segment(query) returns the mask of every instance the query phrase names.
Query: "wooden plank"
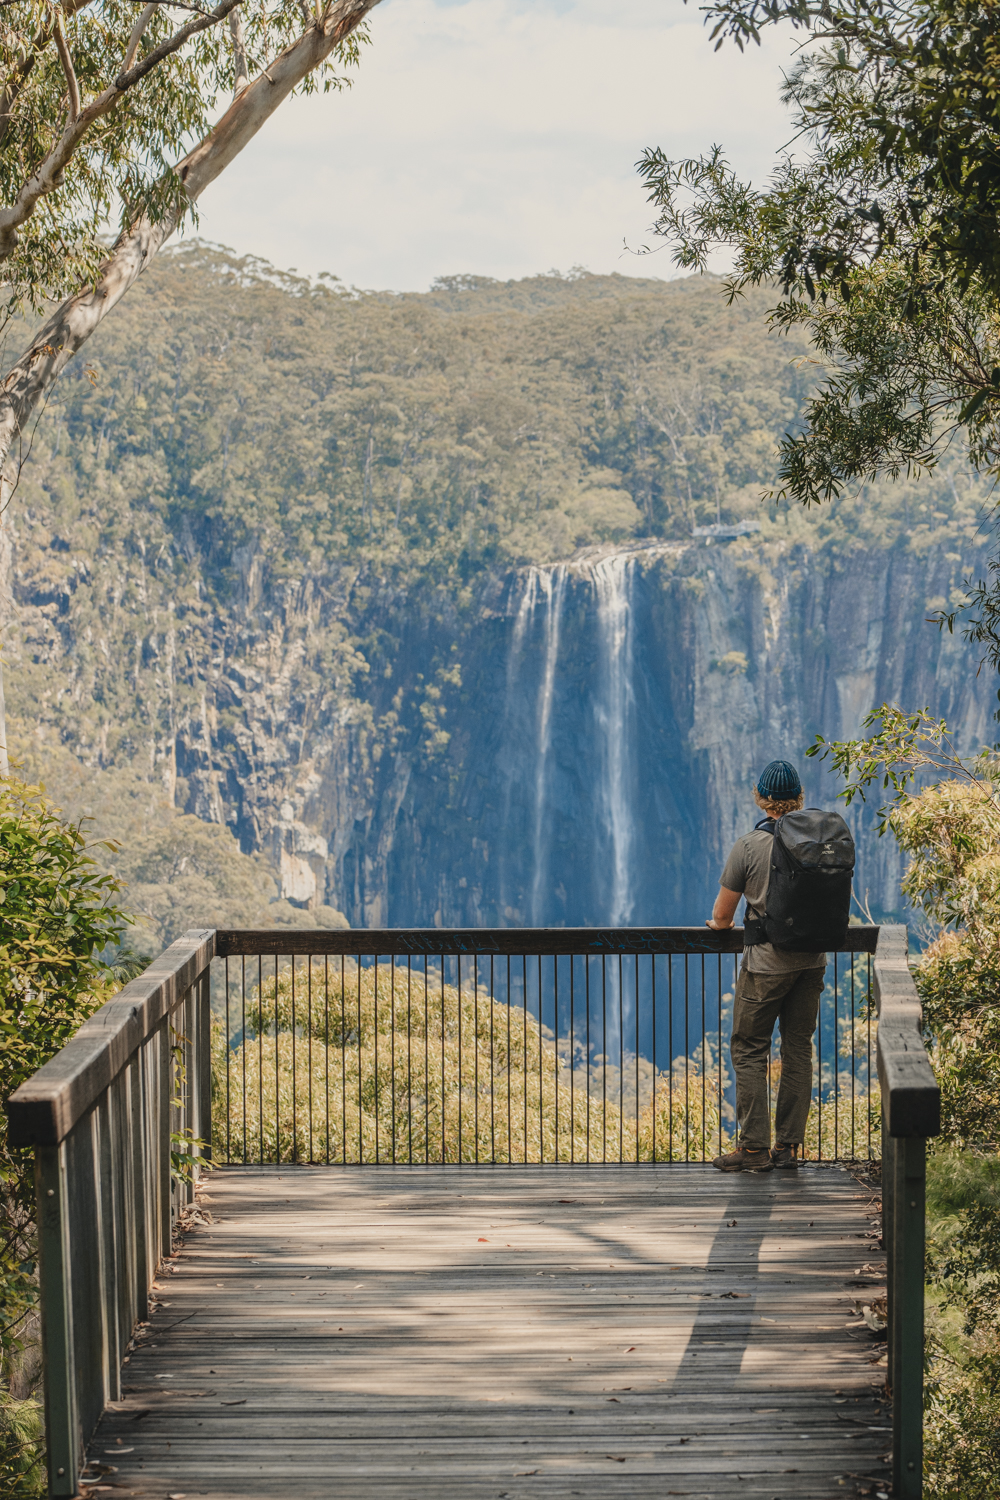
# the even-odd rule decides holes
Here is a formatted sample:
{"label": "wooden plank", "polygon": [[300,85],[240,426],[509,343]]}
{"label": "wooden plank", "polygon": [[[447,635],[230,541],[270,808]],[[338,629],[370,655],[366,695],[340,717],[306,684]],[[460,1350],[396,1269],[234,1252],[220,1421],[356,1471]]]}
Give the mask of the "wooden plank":
{"label": "wooden plank", "polygon": [[191,1234],[172,1274],[160,1275],[152,1324],[123,1371],[123,1400],[107,1409],[89,1455],[116,1468],[112,1481],[138,1497],[184,1492],[226,1500],[329,1497],[332,1475],[343,1500],[389,1495],[395,1500],[485,1500],[486,1496],[690,1497],[828,1500],[860,1475],[884,1480],[889,1436],[870,1337],[852,1314],[857,1269],[872,1257],[863,1240],[870,1195],[840,1168],[807,1168],[796,1174],[729,1178],[706,1167],[221,1169],[206,1191],[215,1222]]}

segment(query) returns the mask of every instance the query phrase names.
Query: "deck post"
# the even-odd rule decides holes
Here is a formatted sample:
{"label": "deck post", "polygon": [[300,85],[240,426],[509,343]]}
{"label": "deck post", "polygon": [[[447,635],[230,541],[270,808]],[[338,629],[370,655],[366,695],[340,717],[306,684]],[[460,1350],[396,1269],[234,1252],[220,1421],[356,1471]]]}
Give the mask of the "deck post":
{"label": "deck post", "polygon": [[195,1134],[206,1143],[199,1149],[199,1155],[209,1162],[212,1157],[212,1075],[211,1052],[211,974],[207,969],[195,985],[195,1024],[194,1028],[196,1097],[195,1102]]}
{"label": "deck post", "polygon": [[81,1438],[76,1397],[76,1380],[65,1150],[64,1146],[36,1146],[36,1169],[41,1297],[41,1336],[42,1340],[49,1496],[70,1497],[77,1495]]}
{"label": "deck post", "polygon": [[888,1131],[883,1110],[881,1130],[882,1141],[881,1161],[882,1242],[886,1257],[887,1306],[887,1387],[890,1393],[894,1386],[895,1351],[892,1333],[895,1303],[892,1257],[893,1247],[893,1201],[895,1188],[894,1171],[894,1141]]}
{"label": "deck post", "polygon": [[874,963],[875,992],[879,1010],[878,1067],[882,1106],[883,1158],[882,1165],[883,1243],[886,1251],[888,1306],[887,1374],[892,1400],[893,1440],[893,1495],[899,1500],[922,1500],[922,1461],[926,1140],[940,1132],[940,1093],[921,1035],[921,1007],[907,957],[906,927],[881,927]]}
{"label": "deck post", "polygon": [[899,1418],[894,1421],[893,1446],[893,1492],[903,1500],[920,1500],[922,1493],[922,1452],[925,1238],[925,1186],[926,1140],[911,1136],[894,1142],[892,1174],[893,1178],[894,1225],[891,1244],[893,1301],[891,1312],[890,1335],[893,1404]]}

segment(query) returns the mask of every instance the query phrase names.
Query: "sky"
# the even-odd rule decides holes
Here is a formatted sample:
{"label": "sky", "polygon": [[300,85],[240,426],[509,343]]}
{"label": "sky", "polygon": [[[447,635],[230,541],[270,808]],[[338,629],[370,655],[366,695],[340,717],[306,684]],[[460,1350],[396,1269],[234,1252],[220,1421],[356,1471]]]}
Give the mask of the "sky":
{"label": "sky", "polygon": [[349,91],[289,100],[202,200],[198,235],[313,277],[324,271],[362,288],[424,291],[437,276],[464,273],[506,279],[581,266],[592,272],[665,277],[676,275],[667,251],[647,232],[653,216],[634,166],[644,146],[660,145],[671,156],[693,155],[720,142],[740,172],[762,180],[790,132],[777,92],[790,44],[779,36],[742,55],[730,44],[714,53],[694,0],[524,0],[382,0],[371,16],[371,40]]}

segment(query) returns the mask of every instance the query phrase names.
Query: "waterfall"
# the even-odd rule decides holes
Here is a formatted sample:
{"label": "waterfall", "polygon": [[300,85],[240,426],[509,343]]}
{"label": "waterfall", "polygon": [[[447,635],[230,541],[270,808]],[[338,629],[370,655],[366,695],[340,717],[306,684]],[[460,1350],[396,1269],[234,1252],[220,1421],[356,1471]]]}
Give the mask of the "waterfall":
{"label": "waterfall", "polygon": [[632,800],[633,789],[631,739],[634,699],[632,680],[633,635],[631,625],[631,605],[632,557],[618,553],[598,561],[591,570],[596,596],[600,643],[601,675],[595,702],[601,766],[600,806],[609,856],[610,886],[607,920],[611,926],[628,925],[633,910],[632,867],[635,840]]}
{"label": "waterfall", "polygon": [[540,572],[541,592],[545,599],[544,658],[537,703],[537,732],[535,765],[532,886],[531,891],[531,920],[534,925],[541,925],[544,918],[545,906],[543,885],[549,866],[549,820],[545,817],[551,740],[553,696],[558,659],[566,569],[562,566]]}
{"label": "waterfall", "polygon": [[[594,730],[587,779],[580,791],[586,811],[574,831],[578,856],[590,873],[591,894],[565,916],[571,922],[628,925],[635,905],[633,870],[638,844],[633,803],[635,788],[632,594],[633,558],[628,554],[614,554],[597,560],[528,569],[514,615],[506,666],[506,757],[503,806],[502,906],[520,908],[533,926],[559,920],[552,888],[553,792],[558,773],[554,744],[560,713],[575,717],[577,698],[566,698],[566,665],[561,659],[567,601],[574,582],[591,596],[587,612],[596,640],[596,669],[586,691],[586,711]],[[507,869],[514,873],[518,848],[525,850],[518,877],[508,885]]]}

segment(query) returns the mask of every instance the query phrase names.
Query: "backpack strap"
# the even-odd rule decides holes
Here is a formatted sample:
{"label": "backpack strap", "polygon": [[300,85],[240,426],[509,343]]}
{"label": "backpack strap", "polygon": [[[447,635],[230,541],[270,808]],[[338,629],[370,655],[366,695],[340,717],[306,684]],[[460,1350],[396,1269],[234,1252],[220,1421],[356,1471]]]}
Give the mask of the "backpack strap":
{"label": "backpack strap", "polygon": [[[768,942],[766,932],[764,918],[754,915],[750,915],[751,909],[748,903],[747,914],[744,919],[744,947],[750,947]],[[768,817],[763,819],[755,825],[754,831],[763,831],[774,836],[776,829],[776,820]]]}

